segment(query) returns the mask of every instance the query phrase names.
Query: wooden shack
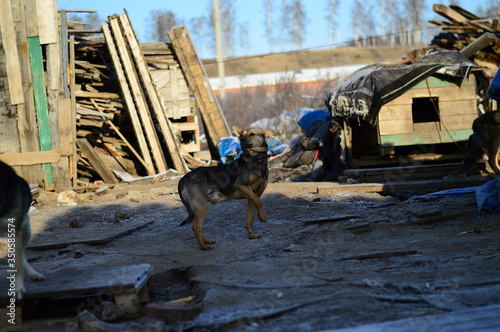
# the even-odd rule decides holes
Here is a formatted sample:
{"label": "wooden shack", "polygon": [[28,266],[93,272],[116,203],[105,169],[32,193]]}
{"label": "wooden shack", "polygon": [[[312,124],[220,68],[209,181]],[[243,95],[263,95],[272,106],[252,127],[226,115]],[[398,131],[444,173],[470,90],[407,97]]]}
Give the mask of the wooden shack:
{"label": "wooden shack", "polygon": [[455,77],[440,75],[433,75],[421,81],[398,97],[388,102],[381,107],[373,124],[361,119],[348,121],[346,129],[346,141],[354,168],[361,168],[393,162],[397,163],[401,162],[396,156],[420,155],[419,160],[426,159],[421,155],[426,155],[433,160],[438,157],[442,159],[461,159],[466,147],[466,143],[472,132],[472,122],[479,116],[480,112],[478,105],[478,85],[476,75],[472,74],[460,80]]}
{"label": "wooden shack", "polygon": [[379,112],[377,128],[378,134],[378,143],[381,148],[381,155],[394,153],[394,147],[427,144],[436,144],[466,141],[472,133],[472,122],[478,115],[476,103],[476,82],[474,74],[463,80],[459,86],[445,79],[432,76],[419,83],[401,96],[384,105]]}

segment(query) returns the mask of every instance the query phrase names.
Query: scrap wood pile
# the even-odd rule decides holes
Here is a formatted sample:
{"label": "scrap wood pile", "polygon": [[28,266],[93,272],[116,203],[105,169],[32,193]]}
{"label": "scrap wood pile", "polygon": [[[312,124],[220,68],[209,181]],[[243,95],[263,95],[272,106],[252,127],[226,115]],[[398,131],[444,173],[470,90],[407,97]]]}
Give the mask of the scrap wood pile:
{"label": "scrap wood pile", "polygon": [[187,167],[181,155],[179,145],[153,82],[127,14],[110,16],[108,22],[103,23],[102,35],[91,38],[79,37],[75,49],[75,80],[77,123],[77,145],[79,149],[78,176],[89,179],[95,178],[95,173],[107,183],[116,183],[128,173],[134,175],[141,173],[152,175],[164,172],[171,167],[182,173],[187,172]]}
{"label": "scrap wood pile", "polygon": [[[115,183],[119,181],[112,172],[106,171],[108,167],[120,166],[133,175],[137,174],[132,159],[130,148],[125,140],[116,134],[128,133],[127,137],[134,136],[130,128],[126,128],[121,124],[126,122],[126,112],[118,90],[113,88],[114,80],[113,66],[108,55],[106,44],[102,36],[77,35],[71,38],[74,43],[74,68],[73,72],[75,84],[73,87],[76,99],[75,109],[76,113],[76,127],[78,163],[78,184],[85,185],[92,179],[100,178],[109,183]],[[99,159],[105,165],[101,167],[97,165]],[[93,150],[95,154],[90,155],[89,150]]]}
{"label": "scrap wood pile", "polygon": [[499,19],[482,18],[456,5],[447,6],[436,4],[433,7],[434,12],[444,17],[448,22],[433,20],[428,21],[447,32],[438,35],[433,39],[432,44],[444,49],[455,50],[462,50],[487,32],[497,36],[497,41],[491,45],[481,50],[474,55],[475,60],[484,66],[496,68],[500,66],[500,31],[500,23]]}

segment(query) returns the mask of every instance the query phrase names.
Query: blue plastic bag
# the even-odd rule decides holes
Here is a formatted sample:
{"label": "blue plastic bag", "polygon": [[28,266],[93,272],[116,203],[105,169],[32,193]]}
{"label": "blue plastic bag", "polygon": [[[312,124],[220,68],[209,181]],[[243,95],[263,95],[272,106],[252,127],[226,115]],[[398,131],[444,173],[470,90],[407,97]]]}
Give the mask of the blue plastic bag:
{"label": "blue plastic bag", "polygon": [[492,98],[493,99],[500,100],[500,70],[497,70],[497,72],[492,81],[489,88],[487,93],[488,97]]}
{"label": "blue plastic bag", "polygon": [[225,164],[230,161],[237,159],[241,155],[242,151],[238,137],[226,137],[228,138],[223,138],[218,141],[217,145],[217,149],[221,158],[221,163]]}

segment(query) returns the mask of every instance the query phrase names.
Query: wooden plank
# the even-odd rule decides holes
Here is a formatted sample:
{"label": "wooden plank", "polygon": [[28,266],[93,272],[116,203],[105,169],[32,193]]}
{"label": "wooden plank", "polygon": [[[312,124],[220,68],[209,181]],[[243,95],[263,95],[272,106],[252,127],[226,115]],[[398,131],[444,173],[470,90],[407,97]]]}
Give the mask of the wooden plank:
{"label": "wooden plank", "polygon": [[56,0],[35,0],[36,11],[37,17],[38,29],[40,40],[40,44],[47,44],[58,43],[59,39],[58,27],[57,18],[57,9]]}
{"label": "wooden plank", "polygon": [[384,183],[372,183],[345,185],[323,186],[317,186],[317,193],[319,194],[343,192],[394,192],[409,190],[420,190],[424,189],[429,190],[439,190],[470,187],[482,185],[488,181],[486,178],[466,178],[464,179],[451,179],[437,180],[415,181],[390,182]]}
{"label": "wooden plank", "polygon": [[59,161],[61,157],[60,151],[52,150],[45,151],[41,151],[18,153],[0,154],[0,160],[12,166],[22,166],[42,164],[46,164],[55,163]]}
{"label": "wooden plank", "polygon": [[14,28],[14,24],[12,12],[11,1],[9,0],[0,0],[0,11],[2,14],[2,18],[0,21],[0,29],[2,37],[4,50],[5,50],[5,58],[7,75],[7,79],[9,87],[10,103],[13,105],[24,104],[24,96],[18,52],[16,40],[16,33]]}
{"label": "wooden plank", "polygon": [[[72,119],[72,127],[76,129],[76,114],[74,114],[74,110],[76,109],[75,82],[75,36],[70,36],[69,41],[69,68],[70,72],[69,79],[69,95],[71,107],[74,116]],[[69,161],[72,181],[72,186],[76,188],[78,179],[77,172],[77,168],[78,158],[76,150],[76,132],[75,134],[75,149],[73,154]]]}
{"label": "wooden plank", "polygon": [[498,331],[500,328],[500,317],[498,314],[500,310],[500,304],[491,304],[493,305],[482,306],[438,314],[433,314],[390,321],[380,323],[360,325],[359,326],[336,329],[335,332],[396,332],[417,330],[421,327],[425,327],[425,331],[451,331],[458,332],[481,331]]}
{"label": "wooden plank", "polygon": [[63,156],[70,156],[74,155],[76,147],[76,128],[74,125],[74,113],[71,107],[71,101],[70,97],[65,99],[59,99],[59,122],[60,144],[60,154]]}
{"label": "wooden plank", "polygon": [[132,93],[133,98],[136,103],[140,119],[149,144],[154,161],[158,170],[162,169],[166,170],[166,161],[163,154],[156,131],[153,124],[146,100],[141,87],[132,59],[126,46],[127,45],[122,33],[118,16],[109,17],[109,23],[115,39],[118,52],[123,64],[127,80]]}
{"label": "wooden plank", "polygon": [[143,159],[146,164],[145,167],[149,175],[154,175],[155,173],[152,159],[140,121],[137,110],[135,106],[129,86],[126,80],[125,73],[118,55],[116,46],[110,30],[108,22],[102,22],[102,28],[115,69],[122,92],[132,123]]}
{"label": "wooden plank", "polygon": [[[24,0],[16,0],[11,2],[14,23],[17,36],[17,45],[22,81],[24,96],[24,104],[18,105],[17,120],[18,130],[19,134],[20,152],[28,152],[39,151],[40,147],[38,135],[38,131],[32,129],[37,127],[36,120],[36,112],[34,102],[33,89],[31,75],[28,45],[27,40]],[[21,173],[28,183],[42,183],[43,179],[42,166],[38,165],[26,166],[22,167]]]}
{"label": "wooden plank", "polygon": [[139,154],[128,141],[125,137],[115,125],[109,120],[107,120],[108,125],[109,125],[125,143],[127,146],[136,157],[143,166],[147,169],[148,166],[141,156]]}
{"label": "wooden plank", "polygon": [[95,98],[114,99],[119,99],[120,95],[115,93],[107,92],[95,92],[83,91],[79,91],[75,93],[75,96],[79,98]]}
{"label": "wooden plank", "polygon": [[231,132],[224,116],[215,96],[208,82],[206,73],[201,62],[198,57],[194,46],[189,35],[188,29],[185,27],[171,29],[168,33],[173,46],[189,85],[193,92],[200,108],[200,112],[204,125],[210,151],[213,159],[220,159],[216,148],[217,142],[222,138],[231,136]]}
{"label": "wooden plank", "polygon": [[155,221],[147,220],[128,220],[123,224],[117,225],[113,223],[100,223],[99,225],[83,222],[87,228],[95,229],[92,233],[82,232],[82,228],[73,228],[69,227],[64,230],[52,231],[48,230],[42,234],[31,240],[28,248],[31,250],[37,250],[58,249],[65,248],[69,246],[85,244],[86,245],[100,245],[105,244],[122,237],[131,234],[136,231],[151,225]]}
{"label": "wooden plank", "polygon": [[361,182],[380,182],[408,180],[430,179],[435,178],[440,179],[454,171],[459,170],[463,170],[463,164],[455,163],[445,163],[447,164],[425,165],[413,165],[397,167],[372,168],[360,169],[348,169],[343,171],[344,175],[359,178]]}
{"label": "wooden plank", "polygon": [[[51,131],[48,112],[47,95],[46,96],[45,83],[44,68],[41,45],[40,45],[38,37],[29,37],[28,42],[33,88],[37,118],[40,143],[40,151],[52,150],[51,135]],[[54,187],[53,171],[50,164],[44,164],[43,167],[46,189],[52,190]]]}
{"label": "wooden plank", "polygon": [[88,158],[91,164],[104,181],[104,182],[112,184],[113,183],[119,183],[119,181],[114,174],[106,165],[95,151],[89,142],[85,139],[77,139],[77,145],[81,150],[84,156]]}
{"label": "wooden plank", "polygon": [[61,24],[61,47],[62,67],[63,79],[62,77],[63,87],[63,92],[64,98],[69,98],[69,89],[68,85],[69,81],[68,74],[68,43],[67,20],[67,14],[66,10],[62,9],[60,10]]}
{"label": "wooden plank", "polygon": [[25,5],[26,17],[29,17],[30,19],[26,21],[26,25],[27,37],[36,37],[39,35],[38,30],[38,26],[36,8],[36,0],[25,0]]}
{"label": "wooden plank", "polygon": [[[139,264],[137,265],[111,267],[93,268],[89,269],[60,271],[46,274],[47,278],[42,282],[32,282],[28,277],[25,283],[27,291],[23,301],[33,301],[50,298],[63,297],[61,296],[69,297],[81,295],[94,295],[98,293],[103,294],[110,298],[121,295],[133,294],[138,295],[143,288],[146,287],[153,274],[153,267],[149,264]],[[2,278],[0,285],[7,288],[7,278]],[[2,294],[2,303],[9,298]]]}
{"label": "wooden plank", "polygon": [[[138,72],[148,97],[152,104],[152,108],[164,139],[175,169],[182,173],[187,173],[189,170],[183,158],[181,157],[180,148],[174,137],[170,121],[166,118],[165,113],[166,113],[162,106],[158,93],[153,82],[143,54],[142,53],[136,36],[132,27],[127,13],[120,15],[120,20],[133,57],[135,61]],[[162,171],[160,168],[160,172],[166,171],[166,167]]]}
{"label": "wooden plank", "polygon": [[462,22],[466,22],[469,20],[464,16],[462,15],[458,12],[444,5],[438,4],[434,4],[433,7],[433,11],[442,16],[448,19],[452,22],[458,22],[458,23]]}

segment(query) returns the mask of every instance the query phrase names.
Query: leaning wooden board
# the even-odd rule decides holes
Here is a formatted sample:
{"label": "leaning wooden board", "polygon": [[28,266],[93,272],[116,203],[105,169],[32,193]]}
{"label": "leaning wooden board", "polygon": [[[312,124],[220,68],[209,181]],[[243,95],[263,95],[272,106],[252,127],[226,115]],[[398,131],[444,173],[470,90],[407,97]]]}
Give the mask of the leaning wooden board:
{"label": "leaning wooden board", "polygon": [[190,87],[193,91],[200,108],[200,112],[204,125],[211,154],[213,159],[218,159],[218,153],[216,147],[218,141],[222,138],[231,136],[231,132],[213,91],[210,86],[204,69],[198,57],[187,28],[185,27],[171,29],[168,34],[187,80]]}

